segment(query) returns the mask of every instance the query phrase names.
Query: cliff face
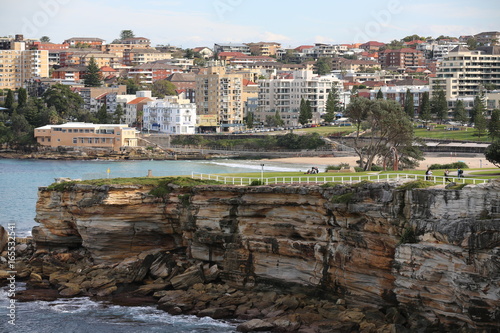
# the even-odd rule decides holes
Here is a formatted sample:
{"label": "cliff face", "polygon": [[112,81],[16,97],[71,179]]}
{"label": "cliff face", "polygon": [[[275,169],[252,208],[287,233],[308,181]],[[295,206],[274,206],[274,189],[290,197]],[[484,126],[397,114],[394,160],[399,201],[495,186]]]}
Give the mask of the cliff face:
{"label": "cliff face", "polygon": [[500,187],[499,183],[480,186],[470,186],[461,190],[427,189],[406,191],[396,190],[391,184],[364,184],[324,188],[317,186],[280,186],[272,187],[200,186],[192,188],[172,187],[165,198],[149,196],[150,187],[134,186],[97,187],[78,185],[70,192],[57,192],[40,188],[36,219],[41,225],[32,231],[38,247],[86,247],[97,263],[115,263],[144,251],[185,250],[192,258],[217,264],[222,271],[221,278],[236,286],[251,287],[257,283],[288,283],[318,289],[324,294],[339,293],[352,304],[367,306],[399,305],[433,320],[448,324],[468,324],[473,327],[500,327]]}

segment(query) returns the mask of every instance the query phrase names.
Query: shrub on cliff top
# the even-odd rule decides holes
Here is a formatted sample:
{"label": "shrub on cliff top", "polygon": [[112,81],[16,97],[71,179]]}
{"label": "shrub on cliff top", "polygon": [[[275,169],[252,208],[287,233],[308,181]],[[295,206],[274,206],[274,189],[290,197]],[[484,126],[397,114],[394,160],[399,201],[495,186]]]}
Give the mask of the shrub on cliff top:
{"label": "shrub on cliff top", "polygon": [[153,189],[148,193],[151,195],[157,197],[164,197],[168,195],[168,194],[172,192],[172,185],[176,185],[182,187],[190,187],[194,186],[201,185],[222,184],[220,182],[212,180],[205,180],[195,179],[188,177],[174,177],[172,178],[167,178],[161,179]]}
{"label": "shrub on cliff top", "polygon": [[55,183],[54,183],[48,186],[46,190],[62,192],[69,191],[73,189],[75,184],[76,184],[76,181],[65,181],[67,182]]}
{"label": "shrub on cliff top", "polygon": [[435,185],[433,182],[421,180],[415,180],[417,181],[408,182],[398,187],[397,189],[402,190],[408,190],[420,188],[426,188]]}
{"label": "shrub on cliff top", "polygon": [[334,203],[350,203],[353,199],[354,192],[350,192],[342,195],[333,196],[330,200]]}

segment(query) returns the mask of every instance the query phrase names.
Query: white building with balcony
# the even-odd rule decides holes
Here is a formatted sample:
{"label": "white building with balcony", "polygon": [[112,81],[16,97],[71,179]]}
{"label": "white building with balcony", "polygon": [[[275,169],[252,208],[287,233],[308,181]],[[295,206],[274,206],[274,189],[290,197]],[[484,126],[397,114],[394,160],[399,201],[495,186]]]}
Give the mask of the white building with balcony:
{"label": "white building with balcony", "polygon": [[166,97],[163,99],[159,99],[148,103],[143,109],[143,128],[162,133],[169,134],[195,134],[196,118],[196,104],[191,102],[187,99],[181,99],[177,97]]}
{"label": "white building with balcony", "polygon": [[280,113],[285,125],[295,126],[298,125],[298,119],[300,111],[300,104],[302,99],[309,100],[313,113],[312,123],[317,124],[321,122],[321,115],[326,112],[326,103],[329,93],[334,85],[340,94],[343,90],[343,86],[341,81],[333,75],[319,76],[308,70],[283,73],[274,78],[265,80],[259,80],[259,103],[257,115],[257,120],[263,123],[268,115],[274,115],[277,110]]}

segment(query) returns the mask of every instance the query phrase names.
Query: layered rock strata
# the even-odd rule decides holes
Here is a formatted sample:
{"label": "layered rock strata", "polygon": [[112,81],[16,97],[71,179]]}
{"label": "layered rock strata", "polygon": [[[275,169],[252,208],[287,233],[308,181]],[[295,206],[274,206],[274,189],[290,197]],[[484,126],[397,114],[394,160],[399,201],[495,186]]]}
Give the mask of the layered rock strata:
{"label": "layered rock strata", "polygon": [[218,278],[235,288],[250,289],[262,285],[300,286],[327,296],[345,298],[349,305],[363,307],[399,307],[446,326],[466,326],[474,328],[500,328],[500,211],[500,185],[496,183],[466,187],[461,190],[438,188],[399,190],[390,184],[361,183],[356,185],[316,186],[269,186],[245,187],[216,185],[187,188],[172,186],[164,197],[155,197],[149,194],[151,186],[95,186],[77,185],[69,191],[61,192],[40,188],[36,220],[41,224],[32,231],[39,251],[70,247],[87,249],[96,264],[114,265],[147,252],[181,251],[189,258],[210,265],[201,271],[200,279],[193,278],[186,288],[200,282],[213,264],[219,268]]}

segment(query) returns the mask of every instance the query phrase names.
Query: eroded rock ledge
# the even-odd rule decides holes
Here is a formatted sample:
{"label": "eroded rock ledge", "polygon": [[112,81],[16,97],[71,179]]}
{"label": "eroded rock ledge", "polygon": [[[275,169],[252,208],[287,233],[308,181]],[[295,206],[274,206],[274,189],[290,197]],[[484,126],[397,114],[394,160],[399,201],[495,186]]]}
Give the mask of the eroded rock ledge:
{"label": "eroded rock ledge", "polygon": [[[226,186],[200,186],[185,188],[173,185],[165,197],[153,197],[148,186],[100,186],[76,185],[71,191],[59,192],[40,188],[36,220],[41,224],[33,230],[39,256],[69,255],[74,264],[64,264],[72,275],[59,279],[51,269],[32,272],[32,279],[58,287],[61,295],[88,294],[102,296],[115,294],[127,285],[146,282],[135,293],[160,297],[160,307],[172,313],[191,313],[262,320],[251,324],[277,330],[275,321],[282,318],[287,331],[299,330],[310,314],[299,320],[280,306],[252,306],[256,300],[238,301],[210,301],[211,288],[223,288],[223,295],[248,291],[261,292],[263,298],[269,296],[263,288],[270,285],[275,287],[271,303],[283,304],[283,297],[294,297],[303,308],[313,308],[316,320],[340,318],[345,302],[349,309],[370,309],[379,313],[375,321],[338,321],[360,330],[360,324],[374,329],[383,325],[405,325],[410,328],[424,320],[438,327],[481,329],[500,329],[500,183],[468,186],[461,190],[437,188],[398,190],[395,185],[365,183],[349,186],[266,186],[248,187]],[[305,301],[321,294],[327,305]],[[397,309],[389,322],[387,309]],[[86,251],[80,258],[73,258],[75,251]],[[100,267],[109,271],[89,274]],[[331,310],[331,318],[323,316]],[[273,320],[265,320],[271,312]]]}

